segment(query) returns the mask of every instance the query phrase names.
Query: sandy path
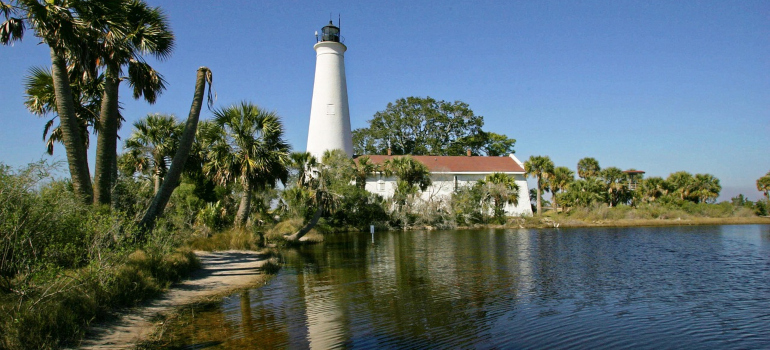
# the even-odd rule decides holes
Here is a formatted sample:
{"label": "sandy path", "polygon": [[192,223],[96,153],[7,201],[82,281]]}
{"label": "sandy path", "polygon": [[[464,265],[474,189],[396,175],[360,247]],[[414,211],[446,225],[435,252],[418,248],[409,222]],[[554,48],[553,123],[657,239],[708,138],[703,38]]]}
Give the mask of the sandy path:
{"label": "sandy path", "polygon": [[174,285],[158,299],[151,301],[140,307],[133,309],[128,313],[111,322],[92,327],[87,337],[81,344],[81,349],[129,349],[134,348],[137,342],[146,338],[155,326],[151,321],[155,316],[169,312],[178,307],[192,303],[205,297],[224,293],[231,290],[253,286],[263,276],[257,269],[267,261],[267,256],[252,251],[235,251],[205,252],[195,251],[201,262],[202,268],[194,272],[189,280]]}

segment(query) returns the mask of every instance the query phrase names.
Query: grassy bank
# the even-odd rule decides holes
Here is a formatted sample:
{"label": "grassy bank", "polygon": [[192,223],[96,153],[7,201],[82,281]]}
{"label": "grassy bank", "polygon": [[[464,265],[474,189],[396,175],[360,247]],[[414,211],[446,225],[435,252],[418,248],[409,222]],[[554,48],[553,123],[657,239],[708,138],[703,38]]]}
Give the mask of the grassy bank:
{"label": "grassy bank", "polygon": [[510,218],[505,226],[510,227],[538,228],[551,227],[619,227],[654,226],[709,225],[758,224],[770,224],[770,217],[757,216],[751,209],[725,202],[715,204],[689,203],[671,204],[645,204],[635,207],[623,205],[611,208],[605,205],[596,205],[591,207],[575,208],[567,212],[558,212],[548,211],[544,215],[524,218]]}
{"label": "grassy bank", "polygon": [[8,167],[0,166],[0,287],[0,349],[50,349],[76,345],[82,337],[90,323],[110,317],[113,312],[158,295],[171,284],[185,277],[199,265],[191,249],[182,247],[184,237],[170,224],[162,222],[145,243],[136,242],[137,230],[135,218],[122,211],[112,211],[83,204],[74,197],[69,182],[53,180],[51,173],[53,167],[44,163],[38,163],[14,172]]}

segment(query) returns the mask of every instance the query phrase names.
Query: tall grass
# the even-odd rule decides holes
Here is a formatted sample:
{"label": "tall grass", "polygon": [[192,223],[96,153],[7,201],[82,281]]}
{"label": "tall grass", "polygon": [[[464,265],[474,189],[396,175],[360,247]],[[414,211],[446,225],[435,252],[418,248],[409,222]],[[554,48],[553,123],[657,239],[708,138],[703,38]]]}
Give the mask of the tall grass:
{"label": "tall grass", "polygon": [[56,166],[41,162],[16,171],[0,164],[0,282],[0,349],[51,349],[75,345],[81,339],[90,323],[109,316],[111,310],[132,305],[158,294],[170,284],[181,279],[199,265],[191,250],[179,248],[183,238],[179,231],[163,224],[153,233],[148,243],[141,245],[135,243],[136,226],[129,213],[92,208],[77,201],[68,182],[54,180],[51,174]]}
{"label": "tall grass", "polygon": [[748,217],[756,216],[752,210],[741,206],[736,206],[728,202],[714,204],[704,203],[695,203],[687,201],[683,201],[675,203],[645,203],[634,207],[623,205],[611,208],[604,204],[595,204],[589,207],[581,207],[573,208],[566,214],[560,214],[559,216],[566,219],[589,221],[614,220],[657,219],[661,220],[674,219],[713,218]]}

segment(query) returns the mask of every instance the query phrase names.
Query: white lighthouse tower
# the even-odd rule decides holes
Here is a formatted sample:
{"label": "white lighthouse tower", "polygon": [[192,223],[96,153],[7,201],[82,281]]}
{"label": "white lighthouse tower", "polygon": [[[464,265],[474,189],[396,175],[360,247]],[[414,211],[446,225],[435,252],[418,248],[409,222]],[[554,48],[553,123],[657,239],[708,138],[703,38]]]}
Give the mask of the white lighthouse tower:
{"label": "white lighthouse tower", "polygon": [[317,56],[308,135],[307,150],[320,161],[325,150],[343,149],[352,158],[353,150],[344,62],[344,53],[347,48],[340,40],[340,29],[330,21],[328,25],[322,28],[322,35],[314,46]]}

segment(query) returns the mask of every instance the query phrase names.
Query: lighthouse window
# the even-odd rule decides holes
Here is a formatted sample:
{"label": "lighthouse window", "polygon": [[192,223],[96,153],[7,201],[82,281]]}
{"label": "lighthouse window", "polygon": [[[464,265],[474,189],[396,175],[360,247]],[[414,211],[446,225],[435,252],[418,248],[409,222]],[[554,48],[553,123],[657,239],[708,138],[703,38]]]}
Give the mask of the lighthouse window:
{"label": "lighthouse window", "polygon": [[336,113],[335,105],[331,104],[328,104],[327,107],[327,115],[335,115]]}

